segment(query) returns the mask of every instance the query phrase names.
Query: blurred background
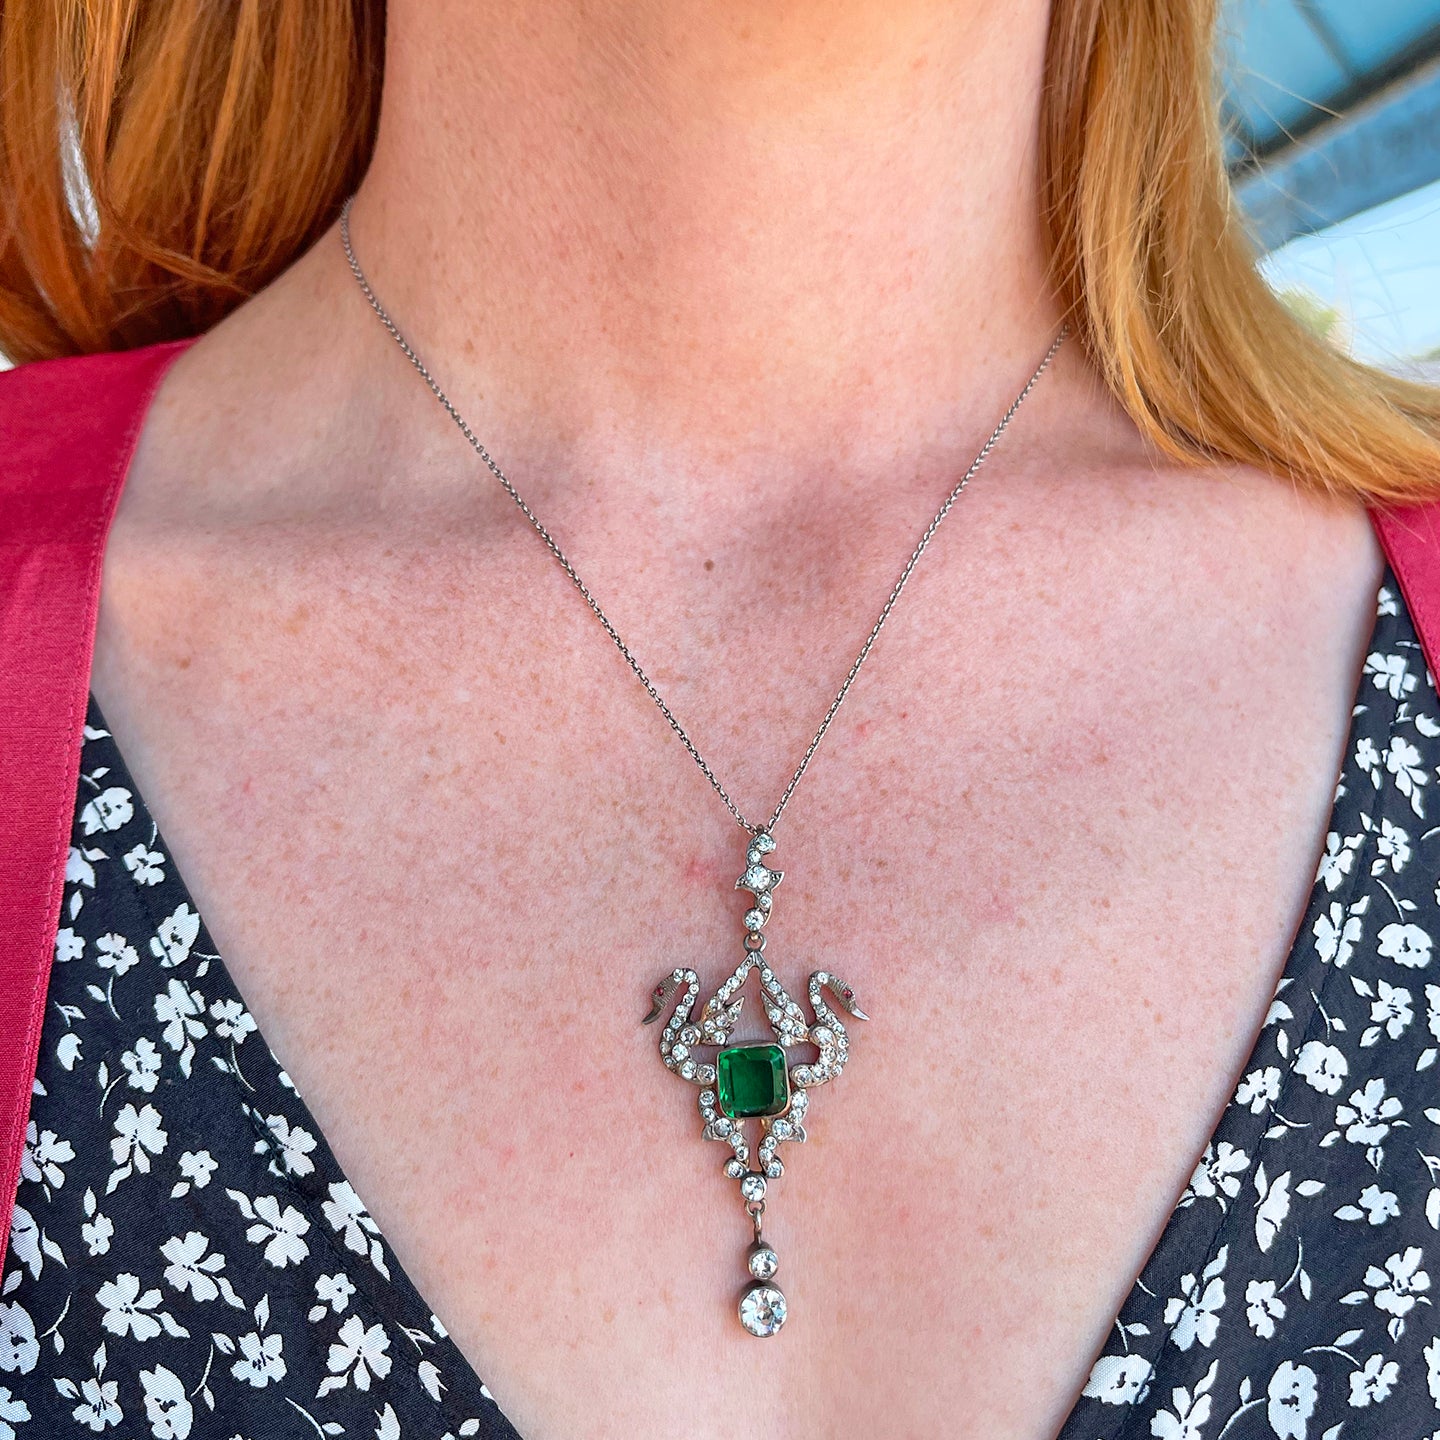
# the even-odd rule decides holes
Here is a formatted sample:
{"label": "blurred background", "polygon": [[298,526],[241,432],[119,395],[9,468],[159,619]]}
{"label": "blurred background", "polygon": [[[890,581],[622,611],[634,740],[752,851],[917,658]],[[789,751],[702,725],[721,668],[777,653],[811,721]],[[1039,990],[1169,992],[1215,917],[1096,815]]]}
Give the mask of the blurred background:
{"label": "blurred background", "polygon": [[1416,368],[1440,382],[1440,0],[1225,0],[1220,55],[1230,171],[1261,250],[1266,277],[1307,320],[1357,356],[1392,368]]}

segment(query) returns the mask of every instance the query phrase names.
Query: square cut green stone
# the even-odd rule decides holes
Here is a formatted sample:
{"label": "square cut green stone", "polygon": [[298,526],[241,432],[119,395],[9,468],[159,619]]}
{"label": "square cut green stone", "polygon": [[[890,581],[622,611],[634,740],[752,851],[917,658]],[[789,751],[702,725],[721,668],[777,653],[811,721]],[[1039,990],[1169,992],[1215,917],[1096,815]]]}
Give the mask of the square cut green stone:
{"label": "square cut green stone", "polygon": [[717,1056],[717,1092],[720,1110],[733,1119],[778,1115],[786,1110],[789,1103],[788,1075],[784,1053],[779,1045],[765,1044],[722,1049]]}

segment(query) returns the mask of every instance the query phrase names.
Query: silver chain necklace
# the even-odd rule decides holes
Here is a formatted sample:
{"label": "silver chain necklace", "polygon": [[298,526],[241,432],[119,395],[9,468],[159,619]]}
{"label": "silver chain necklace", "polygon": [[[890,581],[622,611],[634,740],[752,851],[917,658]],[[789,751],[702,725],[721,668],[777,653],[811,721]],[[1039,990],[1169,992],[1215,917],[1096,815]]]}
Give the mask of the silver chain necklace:
{"label": "silver chain necklace", "polygon": [[[690,1019],[701,990],[696,971],[678,966],[652,989],[647,1025],[657,1020],[674,994],[684,989],[660,1037],[660,1055],[667,1069],[698,1088],[703,1138],[723,1141],[731,1150],[723,1172],[737,1181],[754,1230],[746,1261],[751,1278],[738,1299],[739,1320],[750,1334],[764,1338],[778,1333],[788,1314],[787,1298],[774,1282],[779,1257],[761,1235],[767,1185],[785,1172],[778,1145],[805,1140],[810,1091],[840,1076],[850,1045],[844,1024],[823,997],[826,990],[849,1015],[866,1021],[850,986],[828,970],[813,971],[806,987],[814,1019],[807,1019],[763,957],[774,892],[785,874],[766,865],[778,822],[914,570],[944,520],[1053,359],[1069,332],[1065,326],[921,535],[768,821],[755,825],[740,810],[554,538],[488,452],[379,302],[354,253],[349,225],[353,194],[341,207],[340,234],[347,262],[369,305],[474,450],[492,472],[571,581],[738,825],[747,832],[746,867],[733,888],[750,893],[753,902],[743,916],[743,956],[736,968],[704,1005],[697,1024]],[[778,1044],[728,1045],[730,1034],[739,1022],[744,996],[739,993],[752,970],[759,970],[764,1008]],[[817,1060],[791,1064],[784,1051],[802,1043],[819,1049]],[[743,1122],[759,1119],[758,1169],[751,1166],[751,1147]],[[691,1052],[698,1045],[721,1047],[713,1062],[702,1063]]]}

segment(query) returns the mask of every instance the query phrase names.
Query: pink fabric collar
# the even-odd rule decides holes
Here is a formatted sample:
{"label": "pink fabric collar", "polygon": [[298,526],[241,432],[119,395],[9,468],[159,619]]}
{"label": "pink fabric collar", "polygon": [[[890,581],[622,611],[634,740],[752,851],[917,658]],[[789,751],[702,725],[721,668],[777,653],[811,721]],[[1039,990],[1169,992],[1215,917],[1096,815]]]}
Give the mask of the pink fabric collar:
{"label": "pink fabric collar", "polygon": [[0,1262],[8,1241],[64,883],[88,692],[105,539],[150,400],[167,368],[190,341],[182,340],[133,350],[33,363],[0,375]]}

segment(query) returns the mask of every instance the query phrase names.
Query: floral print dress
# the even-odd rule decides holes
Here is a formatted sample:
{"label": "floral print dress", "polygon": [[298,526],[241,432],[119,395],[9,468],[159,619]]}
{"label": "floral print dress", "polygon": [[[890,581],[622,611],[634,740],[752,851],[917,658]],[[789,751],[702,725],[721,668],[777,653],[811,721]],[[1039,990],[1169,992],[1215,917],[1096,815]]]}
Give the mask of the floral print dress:
{"label": "floral print dress", "polygon": [[[512,1426],[409,1281],[239,997],[92,702],[41,1055],[0,1302],[0,1440],[57,1440],[114,1433],[118,1440],[274,1440],[278,1437],[362,1437],[366,1440],[519,1440]],[[1440,702],[1393,575],[1386,571],[1319,873],[1273,1001],[1237,1088],[1059,1433],[1059,1440],[1362,1440],[1440,1440],[1440,1328],[1431,1276],[1440,1266],[1440,964],[1432,963],[1440,906]]]}

